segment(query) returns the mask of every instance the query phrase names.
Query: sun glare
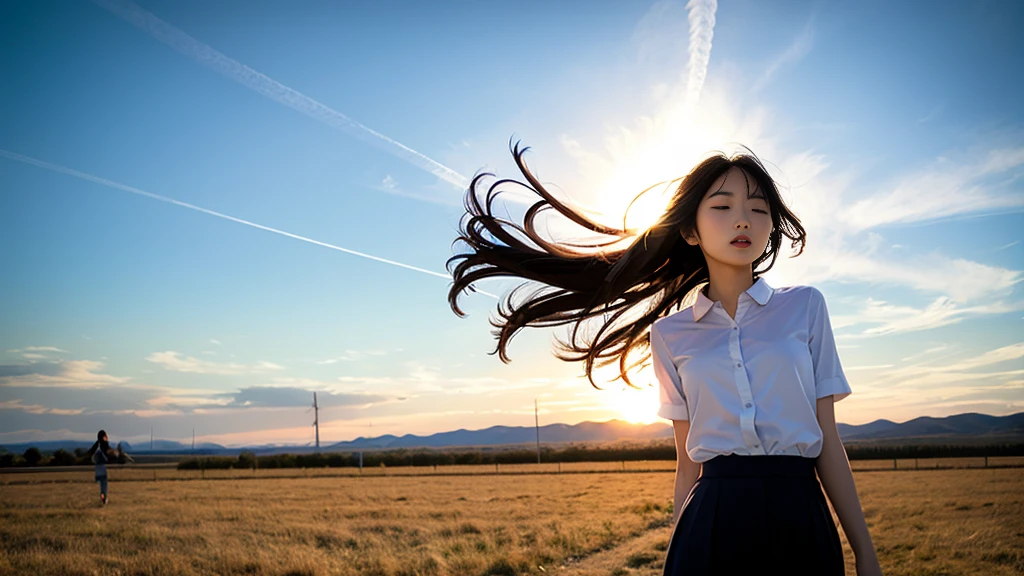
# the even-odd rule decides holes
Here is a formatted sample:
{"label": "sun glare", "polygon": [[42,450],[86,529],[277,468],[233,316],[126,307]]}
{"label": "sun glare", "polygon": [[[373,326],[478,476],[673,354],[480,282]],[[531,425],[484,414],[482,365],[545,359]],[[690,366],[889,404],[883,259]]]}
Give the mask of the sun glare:
{"label": "sun glare", "polygon": [[613,408],[621,415],[620,419],[633,423],[642,424],[649,424],[657,421],[661,418],[656,414],[658,407],[658,396],[656,387],[645,382],[638,381],[639,390],[626,386],[608,396]]}
{"label": "sun glare", "polygon": [[641,370],[630,373],[630,379],[639,389],[628,386],[620,379],[612,383],[617,373],[615,367],[604,367],[596,369],[594,375],[594,380],[604,389],[598,393],[606,407],[611,417],[633,423],[640,424],[649,424],[657,421],[661,418],[657,415],[658,403],[658,393],[653,370],[648,366]]}
{"label": "sun glare", "polygon": [[[726,103],[712,94],[705,94],[696,109],[689,108],[682,99],[666,101],[664,107],[648,116],[643,116],[621,124],[605,136],[603,154],[592,151],[576,151],[577,158],[585,159],[588,179],[579,190],[593,190],[593,196],[579,198],[607,218],[610,224],[622,226],[625,214],[627,227],[642,232],[654,224],[664,211],[681,178],[711,151],[718,149],[729,152],[736,142],[750,140],[749,127],[738,126]],[[627,216],[624,211],[639,193],[652,186],[630,209]],[[713,90],[705,86],[705,93]]]}

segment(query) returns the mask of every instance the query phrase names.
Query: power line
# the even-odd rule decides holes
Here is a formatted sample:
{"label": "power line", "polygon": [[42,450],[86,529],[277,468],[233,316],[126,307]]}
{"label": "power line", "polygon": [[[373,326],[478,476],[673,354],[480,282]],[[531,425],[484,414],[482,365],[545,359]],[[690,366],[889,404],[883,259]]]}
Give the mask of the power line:
{"label": "power line", "polygon": [[315,416],[313,425],[316,430],[316,452],[319,453],[320,451],[319,421],[318,414],[318,405],[316,392],[314,390],[313,395],[313,407]]}

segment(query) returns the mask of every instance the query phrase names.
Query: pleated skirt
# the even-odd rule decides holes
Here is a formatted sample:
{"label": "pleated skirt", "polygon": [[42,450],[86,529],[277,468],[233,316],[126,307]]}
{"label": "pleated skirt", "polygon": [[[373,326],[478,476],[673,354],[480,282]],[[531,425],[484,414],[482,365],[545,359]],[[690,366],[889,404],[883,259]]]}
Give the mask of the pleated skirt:
{"label": "pleated skirt", "polygon": [[702,473],[689,493],[671,537],[664,568],[665,576],[715,576],[753,574],[772,574],[828,576],[844,576],[844,559],[839,535],[815,472],[815,459],[796,456],[748,456],[732,454],[713,458],[703,464]]}

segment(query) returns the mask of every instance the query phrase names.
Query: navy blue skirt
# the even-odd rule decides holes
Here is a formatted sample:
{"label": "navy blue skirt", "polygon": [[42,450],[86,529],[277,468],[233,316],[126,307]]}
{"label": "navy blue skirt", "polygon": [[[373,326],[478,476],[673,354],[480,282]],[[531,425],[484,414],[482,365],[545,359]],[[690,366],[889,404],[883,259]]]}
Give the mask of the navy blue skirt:
{"label": "navy blue skirt", "polygon": [[726,456],[717,456],[703,463],[701,474],[690,491],[672,535],[666,557],[664,572],[666,576],[698,576],[775,573],[791,575],[844,576],[844,560],[840,538],[815,472],[815,459],[796,456],[748,456],[731,454]]}

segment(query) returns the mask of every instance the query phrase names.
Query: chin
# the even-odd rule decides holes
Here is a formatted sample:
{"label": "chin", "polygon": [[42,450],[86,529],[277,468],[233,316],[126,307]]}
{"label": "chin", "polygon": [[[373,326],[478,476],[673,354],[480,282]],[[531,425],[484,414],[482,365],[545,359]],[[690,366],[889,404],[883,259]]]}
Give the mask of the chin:
{"label": "chin", "polygon": [[720,264],[734,268],[749,268],[752,266],[753,260],[749,261],[737,261],[720,259],[716,259]]}

